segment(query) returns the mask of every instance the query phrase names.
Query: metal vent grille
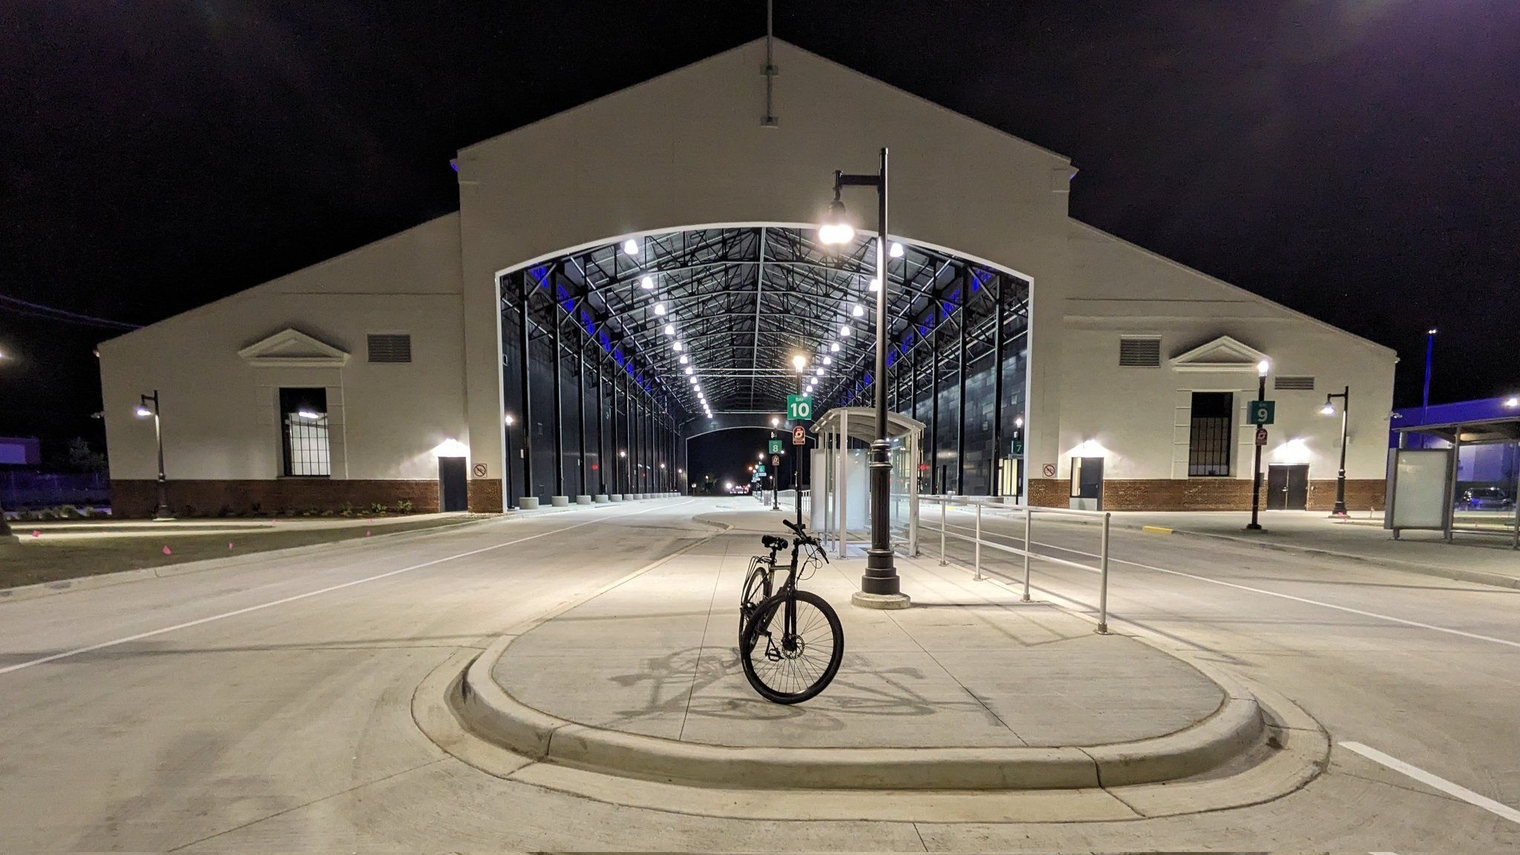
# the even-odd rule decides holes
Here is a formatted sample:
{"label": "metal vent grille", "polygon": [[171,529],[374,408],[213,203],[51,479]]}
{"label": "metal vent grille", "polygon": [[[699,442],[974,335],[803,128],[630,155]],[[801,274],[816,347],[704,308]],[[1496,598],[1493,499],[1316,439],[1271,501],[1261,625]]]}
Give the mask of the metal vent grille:
{"label": "metal vent grille", "polygon": [[1146,338],[1139,338],[1121,337],[1119,365],[1127,367],[1155,367],[1160,365],[1160,339],[1152,337]]}
{"label": "metal vent grille", "polygon": [[1276,376],[1274,380],[1274,389],[1279,390],[1311,391],[1315,390],[1315,376]]}
{"label": "metal vent grille", "polygon": [[412,362],[411,349],[411,338],[409,334],[371,334],[367,336],[368,348],[368,361],[372,363],[408,363]]}

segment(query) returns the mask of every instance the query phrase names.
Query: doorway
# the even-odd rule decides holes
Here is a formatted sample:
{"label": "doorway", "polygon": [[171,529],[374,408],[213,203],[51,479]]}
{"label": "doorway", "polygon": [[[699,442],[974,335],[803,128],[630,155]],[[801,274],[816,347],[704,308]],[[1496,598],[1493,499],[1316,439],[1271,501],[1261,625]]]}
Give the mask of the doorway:
{"label": "doorway", "polygon": [[1308,465],[1274,465],[1268,467],[1266,506],[1268,510],[1305,510],[1307,502]]}
{"label": "doorway", "polygon": [[1071,508],[1083,510],[1102,510],[1102,492],[1104,457],[1072,457],[1071,462]]}
{"label": "doorway", "polygon": [[467,474],[467,462],[465,457],[438,457],[441,512],[459,512],[466,511],[468,506]]}

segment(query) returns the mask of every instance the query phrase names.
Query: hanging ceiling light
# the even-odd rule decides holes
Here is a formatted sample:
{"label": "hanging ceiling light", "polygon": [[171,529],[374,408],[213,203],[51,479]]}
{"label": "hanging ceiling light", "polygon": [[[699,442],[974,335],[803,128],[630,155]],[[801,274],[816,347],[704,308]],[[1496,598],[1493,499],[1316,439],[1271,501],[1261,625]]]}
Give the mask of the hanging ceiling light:
{"label": "hanging ceiling light", "polygon": [[824,356],[822,361],[825,366],[832,364],[832,357],[828,356]]}
{"label": "hanging ceiling light", "polygon": [[657,302],[654,306],[655,315],[662,316],[666,314],[666,305],[662,302]]}
{"label": "hanging ceiling light", "polygon": [[816,375],[820,377],[824,376],[824,368],[820,367],[816,369]]}
{"label": "hanging ceiling light", "polygon": [[654,281],[652,276],[646,275],[641,278],[640,283],[641,287],[645,290],[652,290],[654,286]]}
{"label": "hanging ceiling light", "polygon": [[851,316],[858,318],[864,316],[864,308],[859,304],[852,304],[851,311]]}
{"label": "hanging ceiling light", "polygon": [[846,325],[842,325],[840,328],[840,334],[841,338],[848,337],[851,335],[851,330],[850,326]]}
{"label": "hanging ceiling light", "polygon": [[688,375],[692,375],[695,369],[689,365],[685,368],[685,373]]}
{"label": "hanging ceiling light", "polygon": [[688,364],[688,358],[684,353],[679,357],[678,362],[683,365]]}
{"label": "hanging ceiling light", "polygon": [[840,350],[840,346],[838,342],[831,342],[829,348],[830,352],[837,352]]}
{"label": "hanging ceiling light", "polygon": [[874,293],[879,291],[881,281],[879,277],[871,279],[869,286],[869,291]]}
{"label": "hanging ceiling light", "polygon": [[890,257],[894,258],[898,258],[902,257],[904,253],[904,249],[902,244],[898,242],[894,242],[890,244],[889,253]]}
{"label": "hanging ceiling light", "polygon": [[671,324],[667,324],[664,328],[664,333],[668,336],[675,336],[675,327]]}
{"label": "hanging ceiling light", "polygon": [[673,350],[680,352],[683,348],[682,342],[678,340],[675,340],[672,345]]}
{"label": "hanging ceiling light", "polygon": [[623,245],[623,251],[628,255],[632,256],[638,254],[638,244],[634,239],[630,238],[625,241]]}

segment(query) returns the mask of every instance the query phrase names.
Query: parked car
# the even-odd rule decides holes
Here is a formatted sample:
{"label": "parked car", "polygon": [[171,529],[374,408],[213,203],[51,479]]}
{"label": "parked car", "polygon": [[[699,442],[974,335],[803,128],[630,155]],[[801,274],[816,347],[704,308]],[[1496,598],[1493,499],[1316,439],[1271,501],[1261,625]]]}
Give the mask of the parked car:
{"label": "parked car", "polygon": [[1464,491],[1458,503],[1459,508],[1474,510],[1503,510],[1512,508],[1515,500],[1502,489],[1497,487],[1476,487]]}

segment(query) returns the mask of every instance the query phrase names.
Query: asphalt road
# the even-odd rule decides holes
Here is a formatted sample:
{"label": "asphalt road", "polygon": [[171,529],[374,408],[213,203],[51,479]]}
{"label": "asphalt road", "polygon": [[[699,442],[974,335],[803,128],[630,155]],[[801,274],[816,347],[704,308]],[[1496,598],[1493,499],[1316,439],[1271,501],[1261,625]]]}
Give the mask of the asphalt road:
{"label": "asphalt road", "polygon": [[[1267,850],[1520,852],[1520,823],[1502,813],[1520,804],[1520,646],[1520,592],[1194,538],[1114,532],[1110,602],[1113,627],[1199,650],[1241,676],[1290,696],[1324,723],[1337,743],[1329,772],[1301,792],[1252,808],[1137,822],[1003,825],[919,822],[782,822],[732,820],[606,804],[489,776],[448,756],[425,738],[411,720],[410,696],[425,676],[461,647],[474,647],[714,532],[691,517],[716,503],[668,500],[521,517],[387,543],[361,543],[317,554],[0,604],[0,851],[43,850],[575,849],[864,850]],[[1035,596],[1095,604],[1095,574],[1038,562]],[[1082,561],[1098,540],[1092,529],[1051,523],[1036,530],[1038,548]],[[1004,558],[993,570],[1009,575],[1015,563]]]}

